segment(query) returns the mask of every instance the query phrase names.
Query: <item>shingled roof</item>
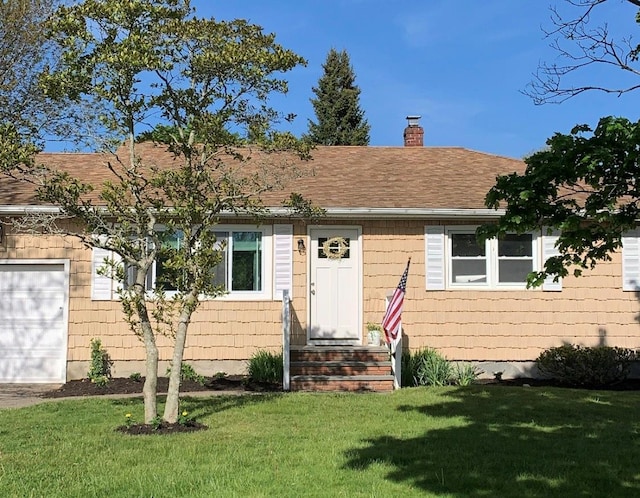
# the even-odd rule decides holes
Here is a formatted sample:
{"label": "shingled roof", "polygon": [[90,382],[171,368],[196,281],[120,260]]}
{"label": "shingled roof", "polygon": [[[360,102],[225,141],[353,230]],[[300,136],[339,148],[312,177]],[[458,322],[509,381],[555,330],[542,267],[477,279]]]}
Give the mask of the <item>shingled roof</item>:
{"label": "shingled roof", "polygon": [[324,208],[412,208],[483,209],[486,192],[495,184],[496,176],[516,171],[523,172],[526,165],[521,161],[455,147],[362,147],[335,146],[331,147],[320,147],[314,151],[312,162],[316,176],[302,178],[296,182],[295,189]]}
{"label": "shingled roof", "polygon": [[[272,192],[262,198],[267,206],[279,206],[290,190],[298,192],[318,205],[328,209],[336,208],[340,210],[361,209],[451,209],[472,210],[483,209],[485,193],[494,185],[497,175],[524,171],[525,165],[522,161],[456,147],[394,147],[332,146],[313,149],[310,163],[315,175],[300,178],[284,192]],[[62,168],[86,181],[99,184],[111,176],[105,165],[105,157],[99,154],[43,153],[39,159],[46,164]],[[0,181],[0,206],[32,205],[37,203],[31,188],[3,177]],[[148,147],[144,158],[168,165],[172,158],[160,147]]]}

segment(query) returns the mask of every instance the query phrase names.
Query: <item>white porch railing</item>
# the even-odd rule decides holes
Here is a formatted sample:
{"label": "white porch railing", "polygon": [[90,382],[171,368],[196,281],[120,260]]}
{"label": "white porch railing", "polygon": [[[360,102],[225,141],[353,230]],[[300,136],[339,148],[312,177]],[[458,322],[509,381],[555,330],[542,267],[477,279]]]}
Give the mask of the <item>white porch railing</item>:
{"label": "white porch railing", "polygon": [[291,321],[290,298],[289,289],[283,290],[282,309],[282,318],[283,346],[282,352],[283,354],[283,391],[290,391],[290,351],[291,329]]}
{"label": "white porch railing", "polygon": [[391,360],[392,372],[394,376],[394,389],[401,389],[401,377],[402,355],[402,337],[401,333],[398,337],[397,341],[389,345],[390,351]]}

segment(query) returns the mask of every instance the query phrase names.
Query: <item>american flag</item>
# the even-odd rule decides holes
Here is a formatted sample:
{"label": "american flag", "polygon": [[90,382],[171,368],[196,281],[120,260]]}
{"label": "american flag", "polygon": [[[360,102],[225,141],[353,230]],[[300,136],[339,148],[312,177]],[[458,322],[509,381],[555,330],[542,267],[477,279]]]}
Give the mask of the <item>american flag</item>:
{"label": "american flag", "polygon": [[400,331],[401,320],[401,316],[404,298],[406,291],[406,285],[411,258],[409,258],[406,268],[395,291],[387,308],[382,324],[384,330],[387,343],[395,342]]}

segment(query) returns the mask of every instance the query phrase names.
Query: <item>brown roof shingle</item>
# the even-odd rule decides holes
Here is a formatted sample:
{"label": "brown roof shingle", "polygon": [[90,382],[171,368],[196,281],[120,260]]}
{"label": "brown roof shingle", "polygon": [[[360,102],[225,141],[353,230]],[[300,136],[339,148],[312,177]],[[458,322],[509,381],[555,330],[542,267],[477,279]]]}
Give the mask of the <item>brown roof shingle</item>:
{"label": "brown roof shingle", "polygon": [[[279,206],[289,191],[299,192],[323,208],[483,209],[485,193],[493,186],[497,175],[524,171],[525,165],[522,161],[456,147],[378,147],[335,146],[319,147],[312,152],[310,164],[316,174],[298,179],[284,192],[273,192],[262,197],[267,206]],[[87,181],[101,183],[111,176],[105,165],[106,157],[99,154],[44,153],[40,157],[41,161],[52,166],[60,167]],[[4,177],[0,182],[0,205],[22,205],[35,203],[32,189]],[[166,166],[171,163],[171,157],[160,147],[145,147],[144,158]]]}

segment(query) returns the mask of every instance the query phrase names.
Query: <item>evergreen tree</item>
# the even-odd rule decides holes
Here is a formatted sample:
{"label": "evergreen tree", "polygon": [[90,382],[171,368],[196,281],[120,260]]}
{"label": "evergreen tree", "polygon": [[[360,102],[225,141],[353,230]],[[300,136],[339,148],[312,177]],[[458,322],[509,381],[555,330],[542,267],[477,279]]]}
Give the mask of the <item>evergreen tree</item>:
{"label": "evergreen tree", "polygon": [[311,99],[317,119],[317,124],[309,119],[309,137],[313,143],[321,145],[368,145],[370,126],[364,117],[364,113],[359,104],[360,88],[354,84],[355,75],[346,51],[339,52],[332,48],[328,54],[326,61],[323,65],[324,75],[318,80],[318,86],[312,89],[318,98]]}

